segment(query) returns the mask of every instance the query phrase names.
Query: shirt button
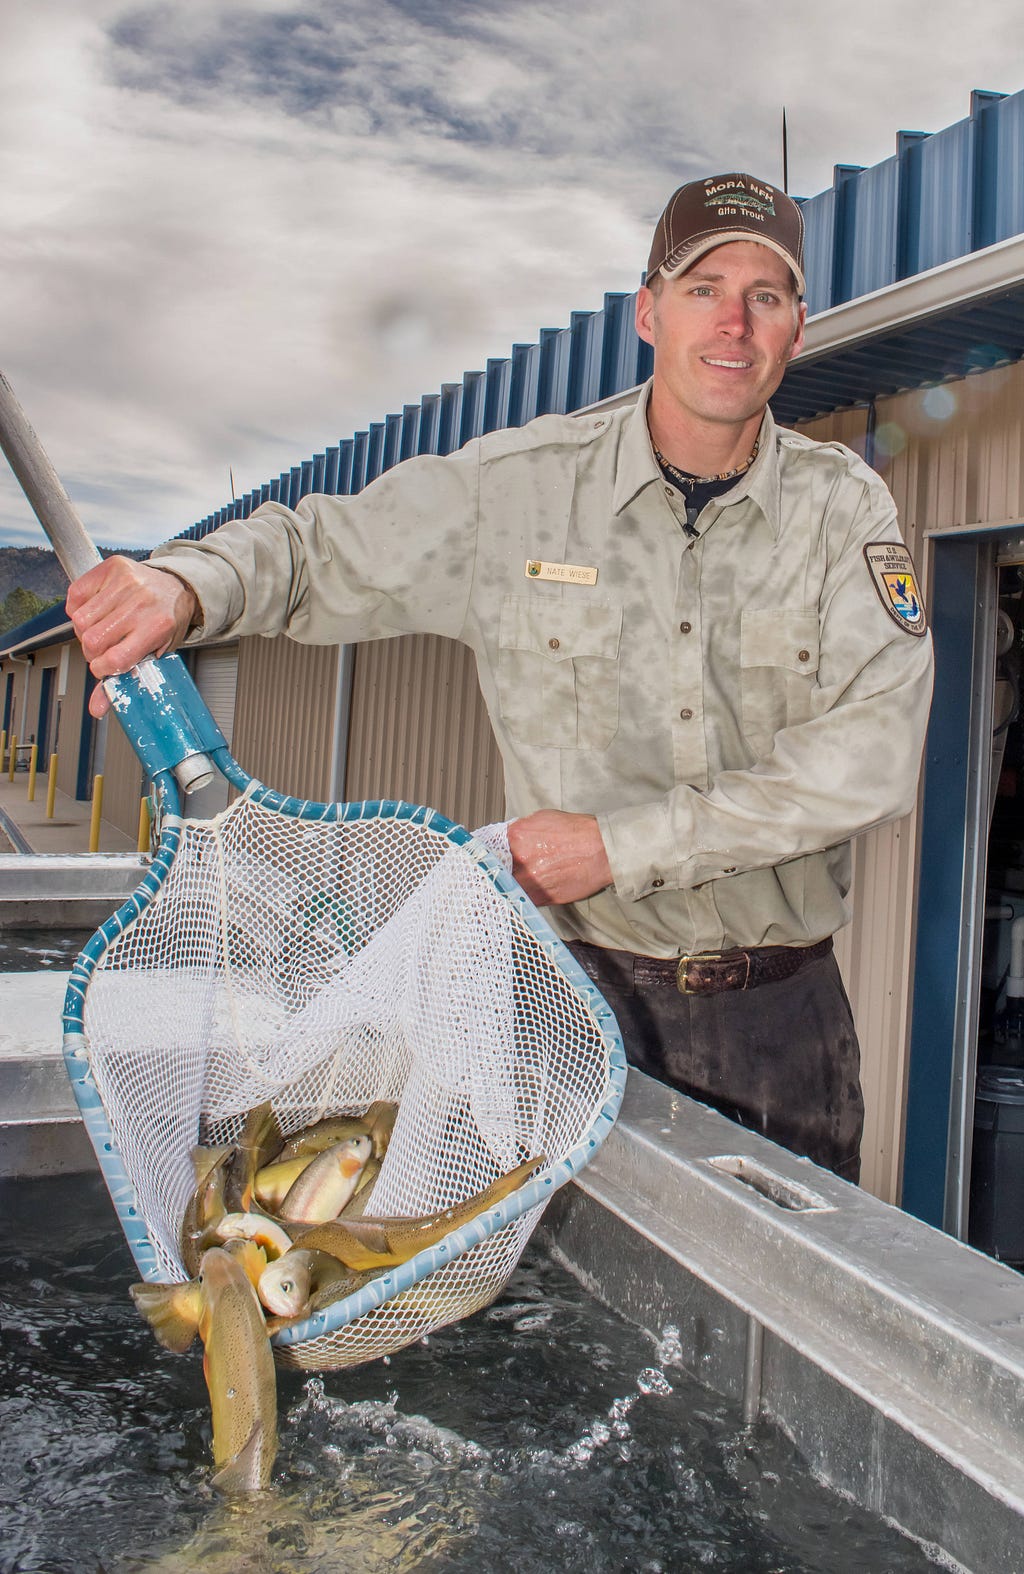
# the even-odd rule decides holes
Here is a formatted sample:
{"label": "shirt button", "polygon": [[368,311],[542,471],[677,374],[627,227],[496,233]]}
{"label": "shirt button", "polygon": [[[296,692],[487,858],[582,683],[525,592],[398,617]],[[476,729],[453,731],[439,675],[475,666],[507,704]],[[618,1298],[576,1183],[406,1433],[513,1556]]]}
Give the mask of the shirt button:
{"label": "shirt button", "polygon": [[662,888],[665,882],[663,878],[657,877],[652,880],[651,883],[652,888]]}
{"label": "shirt button", "polygon": [[558,638],[553,637],[548,640],[548,647],[553,651],[559,649],[560,642]]}
{"label": "shirt button", "polygon": [[806,662],[810,660],[810,652],[805,649],[798,652],[798,660],[801,662]]}
{"label": "shirt button", "polygon": [[730,875],[736,872],[736,866],[732,866],[724,869],[723,872],[726,875]]}
{"label": "shirt button", "polygon": [[679,713],[681,719],[686,720],[692,719],[693,715],[692,709],[688,708],[682,708]]}
{"label": "shirt button", "polygon": [[682,621],[679,626],[680,632],[684,634],[690,633],[692,629],[691,623],[687,621]]}
{"label": "shirt button", "polygon": [[605,420],[602,418],[594,421],[594,429],[599,430],[603,428],[606,424]]}

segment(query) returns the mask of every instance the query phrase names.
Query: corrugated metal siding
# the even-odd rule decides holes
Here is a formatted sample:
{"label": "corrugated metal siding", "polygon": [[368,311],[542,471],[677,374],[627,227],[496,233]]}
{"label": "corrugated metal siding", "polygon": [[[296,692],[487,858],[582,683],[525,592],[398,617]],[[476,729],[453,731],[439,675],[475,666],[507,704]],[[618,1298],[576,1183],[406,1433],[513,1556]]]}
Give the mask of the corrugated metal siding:
{"label": "corrugated metal siding", "polygon": [[284,637],[270,640],[257,636],[239,642],[237,697],[231,751],[247,771],[276,790],[322,802],[329,794],[334,740],[338,647],[302,646]]}
{"label": "corrugated metal siding", "polygon": [[[894,1203],[899,1195],[904,1097],[906,1079],[915,882],[916,814],[893,825],[882,827],[857,839],[853,851],[853,919],[836,937],[836,954],[851,1003],[861,1045],[866,1122],[862,1152],[862,1185],[874,1194]],[[800,428],[818,441],[839,441],[863,454],[867,438],[867,411],[843,411]],[[904,522],[904,532],[920,566],[920,531]]]}
{"label": "corrugated metal siding", "polygon": [[[1024,516],[1024,362],[930,390],[912,392],[878,402],[878,428],[899,450],[883,472],[901,507],[901,517],[921,530],[1019,522]],[[951,403],[951,412],[946,419],[935,419],[936,396],[940,394]]]}
{"label": "corrugated metal siding", "polygon": [[361,645],[356,649],[345,796],[349,800],[396,798],[427,805],[473,829],[504,817],[504,782],[502,765],[478,685],[475,660],[468,648],[438,636],[404,636]]}
{"label": "corrugated metal siding", "polygon": [[970,116],[936,133],[899,132],[895,156],[867,169],[837,164],[832,188],[804,201],[809,312],[816,313],[1021,232],[1024,227],[1021,168],[1024,157],[1024,94],[972,93]]}
{"label": "corrugated metal siding", "polygon": [[[232,740],[237,687],[238,643],[229,645],[218,645],[197,650],[192,657],[192,675],[198,691],[230,748]],[[229,799],[229,783],[217,772],[208,784],[188,796],[188,815],[197,818],[212,818],[227,806]]]}
{"label": "corrugated metal siding", "polygon": [[[944,386],[940,402],[926,389],[879,401],[876,410],[879,467],[894,495],[904,532],[925,586],[931,569],[925,531],[1017,522],[1024,518],[1024,366],[1017,364]],[[854,849],[854,921],[837,939],[837,952],[861,1037],[867,1115],[864,1148],[864,1185],[891,1202],[899,1198],[912,977],[917,856],[917,814],[858,839]],[[836,438],[862,450],[865,412],[849,412],[809,424],[802,429],[822,441]]]}
{"label": "corrugated metal siding", "polygon": [[138,834],[140,803],[144,785],[144,773],[123,729],[111,717],[107,722],[106,746],[103,766],[104,788],[102,818],[134,840]]}

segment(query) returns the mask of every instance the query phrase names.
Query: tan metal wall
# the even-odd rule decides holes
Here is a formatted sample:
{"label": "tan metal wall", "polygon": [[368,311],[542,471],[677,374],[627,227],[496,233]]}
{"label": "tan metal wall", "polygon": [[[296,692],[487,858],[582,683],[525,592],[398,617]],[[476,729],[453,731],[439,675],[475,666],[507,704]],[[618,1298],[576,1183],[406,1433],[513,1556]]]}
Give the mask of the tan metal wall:
{"label": "tan metal wall", "polygon": [[[1024,363],[930,389],[877,401],[877,464],[894,495],[903,529],[927,594],[932,570],[925,531],[1015,523],[1024,518]],[[918,838],[917,814],[858,839],[854,851],[854,920],[837,939],[837,950],[861,1038],[867,1115],[864,1148],[864,1185],[888,1201],[899,1197],[910,1021]],[[852,412],[809,424],[804,430],[821,441],[836,438],[860,448],[864,413]]]}
{"label": "tan metal wall", "polygon": [[[893,1202],[899,1193],[912,962],[912,933],[915,893],[916,814],[856,839],[853,854],[853,920],[836,938],[837,957],[851,1002],[861,1046],[866,1129],[862,1149],[862,1183],[867,1191]],[[863,454],[867,424],[867,410],[843,411],[800,427],[817,441],[840,441]],[[901,523],[922,574],[919,533],[909,527],[901,512]],[[878,421],[887,419],[879,409]]]}
{"label": "tan metal wall", "polygon": [[[0,684],[4,683],[6,672],[16,673],[15,690],[17,705],[14,729],[23,740],[26,734],[25,717],[30,721],[27,731],[34,731],[37,723],[42,668],[49,665],[59,670],[62,651],[70,645],[66,692],[61,701],[61,714],[58,744],[58,789],[73,798],[76,789],[82,712],[87,670],[77,642],[66,642],[36,653],[36,662],[30,670],[28,707],[24,702],[24,667],[7,659],[0,665]],[[39,770],[44,774],[48,768],[48,760],[39,759]]]}
{"label": "tan metal wall", "polygon": [[[0,668],[3,675],[3,693],[6,692],[7,675],[12,674],[14,678],[11,723],[8,729],[9,734],[17,738],[20,742],[24,740],[31,729],[26,723],[26,718],[32,717],[31,686],[32,671],[21,661],[9,657],[4,659]],[[0,703],[0,716],[2,716],[2,703]]]}
{"label": "tan metal wall", "polygon": [[[1024,362],[945,385],[941,390],[905,394],[878,404],[879,418],[891,427],[890,437],[904,444],[884,473],[905,518],[919,531],[989,524],[1018,523],[1024,516]],[[934,414],[940,393],[953,403],[950,416],[938,420]]]}
{"label": "tan metal wall", "polygon": [[144,779],[142,767],[119,723],[111,715],[106,722],[106,741],[102,772],[104,780],[102,818],[134,840],[138,834],[141,799]]}
{"label": "tan metal wall", "polygon": [[284,637],[267,640],[260,636],[241,639],[239,645],[237,695],[231,751],[245,769],[274,790],[321,801],[330,796],[331,763],[333,759],[338,647],[302,646]]}
{"label": "tan metal wall", "polygon": [[504,817],[504,785],[502,764],[478,686],[475,659],[465,646],[436,636],[416,635],[363,644],[356,648],[345,791],[346,800],[397,798],[427,805],[473,829]]}

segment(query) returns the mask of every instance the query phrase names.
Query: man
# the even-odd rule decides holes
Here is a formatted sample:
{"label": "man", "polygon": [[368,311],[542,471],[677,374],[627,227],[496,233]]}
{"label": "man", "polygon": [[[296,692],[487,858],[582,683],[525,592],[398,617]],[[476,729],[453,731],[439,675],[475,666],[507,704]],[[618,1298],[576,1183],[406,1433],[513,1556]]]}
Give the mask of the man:
{"label": "man", "polygon": [[482,689],[504,760],[514,872],[601,988],[618,1017],[631,1063],[855,1180],[863,1116],[857,1043],[830,936],[849,918],[850,837],[913,806],[931,684],[931,644],[889,492],[852,452],[777,429],[766,406],[804,337],[803,225],[799,207],[769,184],[735,173],[680,187],[659,221],[636,314],[638,333],[654,347],[654,375],[635,407],[574,417],[550,416],[469,444],[455,456],[407,460],[354,498],[305,498],[294,512],[273,503],[195,543],[168,543],[144,566],[112,558],[73,585],[67,603],[93,671],[100,678],[193,637],[286,631],[300,641],[332,643],[427,630],[463,640],[475,650]]}

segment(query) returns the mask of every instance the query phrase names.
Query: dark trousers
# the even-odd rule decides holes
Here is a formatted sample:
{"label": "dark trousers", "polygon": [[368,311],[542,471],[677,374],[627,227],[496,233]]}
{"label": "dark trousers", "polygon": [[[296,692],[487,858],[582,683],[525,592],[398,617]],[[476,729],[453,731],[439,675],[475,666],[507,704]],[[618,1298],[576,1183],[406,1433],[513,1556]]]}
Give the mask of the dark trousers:
{"label": "dark trousers", "polygon": [[789,978],[745,990],[732,989],[710,994],[683,994],[670,983],[634,984],[631,955],[573,942],[569,947],[606,999],[617,1019],[629,1064],[852,1182],[859,1180],[863,1112],[859,1048],[848,998],[832,953],[807,964]]}

